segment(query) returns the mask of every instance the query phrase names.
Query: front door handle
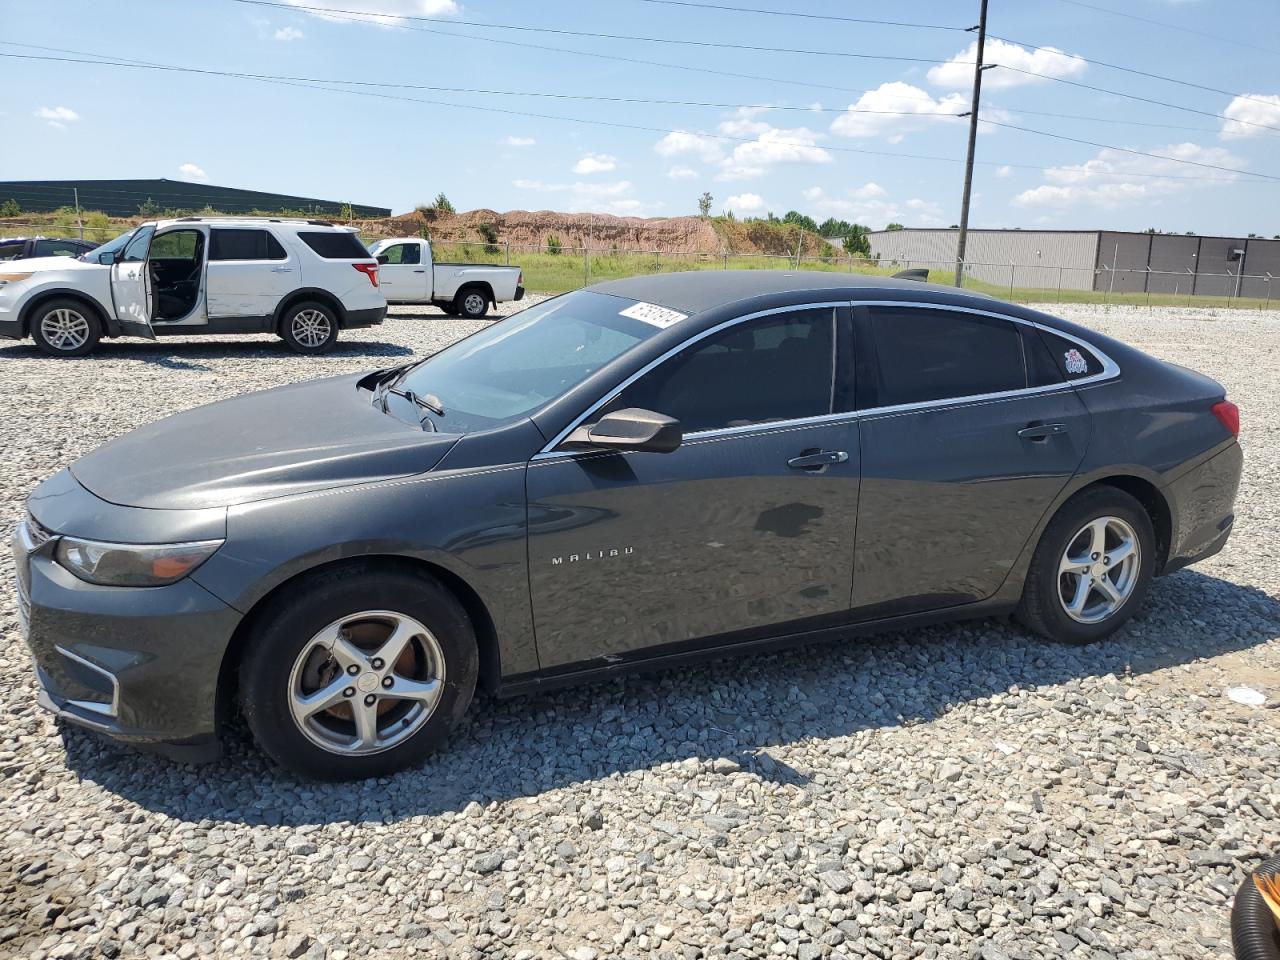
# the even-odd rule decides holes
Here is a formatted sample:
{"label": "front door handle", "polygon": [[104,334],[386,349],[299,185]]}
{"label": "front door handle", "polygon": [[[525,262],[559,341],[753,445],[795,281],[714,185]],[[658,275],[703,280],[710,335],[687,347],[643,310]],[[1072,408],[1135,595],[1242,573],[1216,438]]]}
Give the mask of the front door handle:
{"label": "front door handle", "polygon": [[288,273],[292,272],[292,268],[288,267],[274,267],[271,272],[280,273]]}
{"label": "front door handle", "polygon": [[426,272],[425,269],[415,269],[413,272],[421,274]]}
{"label": "front door handle", "polygon": [[829,465],[843,463],[849,459],[848,453],[844,451],[816,451],[788,459],[787,464],[790,468],[811,470],[824,468]]}
{"label": "front door handle", "polygon": [[1067,427],[1061,423],[1048,423],[1044,424],[1033,424],[1017,431],[1017,436],[1021,439],[1043,442],[1051,436],[1065,434],[1069,432]]}

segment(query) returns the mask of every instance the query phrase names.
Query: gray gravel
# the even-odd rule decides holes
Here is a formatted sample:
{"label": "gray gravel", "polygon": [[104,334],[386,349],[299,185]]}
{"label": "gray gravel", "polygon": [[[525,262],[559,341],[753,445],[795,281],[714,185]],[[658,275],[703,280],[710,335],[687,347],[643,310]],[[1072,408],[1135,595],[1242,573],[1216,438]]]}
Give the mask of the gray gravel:
{"label": "gray gravel", "polygon": [[[1234,704],[1223,690],[1245,683],[1280,701],[1280,399],[1276,395],[1280,314],[1174,309],[1068,307],[1062,313],[1221,379],[1243,411],[1246,472],[1234,538],[1223,556],[1155,584],[1144,614],[1118,637],[1085,650],[1048,645],[1001,621],[939,627],[622,680],[537,698],[477,702],[449,750],[419,770],[359,786],[302,784],[269,767],[235,731],[225,760],[196,769],[123,749],[76,730],[62,731],[35,707],[30,661],[20,641],[11,589],[0,595],[0,807],[9,820],[0,836],[0,957],[477,957],[496,958],[713,957],[1227,957],[1229,901],[1246,865],[1280,850],[1280,711]],[[13,524],[32,485],[101,442],[162,415],[261,386],[394,363],[452,340],[474,326],[435,314],[401,311],[381,328],[349,334],[331,357],[295,359],[274,340],[121,341],[80,363],[43,359],[28,345],[0,345],[6,388],[0,400],[0,523]]]}

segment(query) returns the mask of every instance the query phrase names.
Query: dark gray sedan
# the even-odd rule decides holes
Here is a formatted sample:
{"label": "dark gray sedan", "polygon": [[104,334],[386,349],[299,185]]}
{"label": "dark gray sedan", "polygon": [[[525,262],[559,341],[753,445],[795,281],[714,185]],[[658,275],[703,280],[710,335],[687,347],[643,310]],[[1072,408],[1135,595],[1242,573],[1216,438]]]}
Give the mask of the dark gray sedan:
{"label": "dark gray sedan", "polygon": [[796,640],[1011,613],[1034,632],[1071,644],[1098,641],[1138,609],[1151,580],[1220,551],[1229,536],[1241,465],[1237,411],[1218,383],[1065,321],[978,295],[924,284],[830,273],[693,272],[616,281],[546,300],[410,366],[277,388],[174,415],[109,443],[38,486],[15,536],[20,607],[47,709],[99,732],[197,755],[216,749],[219,724],[238,708],[266,753],[309,778],[366,778],[416,763],[443,744],[480,683],[502,695]]}

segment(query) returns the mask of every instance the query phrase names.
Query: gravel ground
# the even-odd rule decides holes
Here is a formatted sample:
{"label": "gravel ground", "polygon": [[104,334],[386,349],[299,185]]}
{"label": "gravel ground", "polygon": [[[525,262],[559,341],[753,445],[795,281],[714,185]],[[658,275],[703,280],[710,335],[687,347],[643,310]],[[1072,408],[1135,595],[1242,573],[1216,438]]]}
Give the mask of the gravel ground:
{"label": "gravel ground", "polygon": [[[357,786],[300,784],[267,765],[237,731],[223,760],[200,768],[178,765],[59,727],[34,706],[34,685],[9,588],[0,593],[0,802],[9,821],[0,837],[0,957],[491,957],[495,958],[712,957],[1229,957],[1228,908],[1245,866],[1280,849],[1280,711],[1239,706],[1223,692],[1244,683],[1280,700],[1280,400],[1276,393],[1280,313],[1066,306],[1070,317],[1221,379],[1242,408],[1246,465],[1235,534],[1224,555],[1154,584],[1145,612],[1116,638],[1083,650],[1046,644],[1001,621],[939,627],[615,681],[538,698],[476,702],[449,750],[419,770]],[[112,343],[84,362],[45,360],[28,345],[0,345],[6,388],[0,400],[0,523],[12,525],[36,482],[107,439],[162,415],[262,386],[391,364],[454,339],[473,325],[436,314],[401,311],[380,328],[348,334],[331,357],[302,360],[267,338]]]}

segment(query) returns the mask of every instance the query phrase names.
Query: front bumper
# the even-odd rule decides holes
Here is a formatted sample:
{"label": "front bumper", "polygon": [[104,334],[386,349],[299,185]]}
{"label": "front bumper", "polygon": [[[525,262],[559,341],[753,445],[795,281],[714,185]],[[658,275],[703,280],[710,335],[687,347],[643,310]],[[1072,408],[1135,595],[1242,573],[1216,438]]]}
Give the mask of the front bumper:
{"label": "front bumper", "polygon": [[66,720],[116,738],[144,744],[183,744],[197,752],[216,743],[218,682],[224,655],[242,616],[189,578],[167,586],[146,588],[103,587],[81,581],[52,559],[57,536],[27,521],[14,532],[14,548],[20,618],[41,689],[38,703]]}
{"label": "front bumper", "polygon": [[6,302],[6,298],[0,297],[0,338],[15,339],[22,339],[24,334],[20,314],[15,302]]}

